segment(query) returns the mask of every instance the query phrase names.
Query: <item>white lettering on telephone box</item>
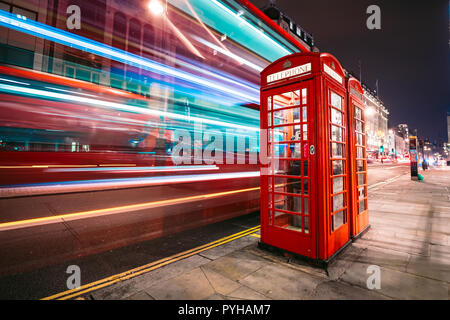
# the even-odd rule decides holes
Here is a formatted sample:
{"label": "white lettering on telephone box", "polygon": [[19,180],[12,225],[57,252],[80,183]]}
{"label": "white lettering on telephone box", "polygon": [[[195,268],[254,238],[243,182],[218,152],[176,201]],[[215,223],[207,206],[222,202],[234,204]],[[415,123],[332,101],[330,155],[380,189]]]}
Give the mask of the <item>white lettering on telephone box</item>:
{"label": "white lettering on telephone box", "polygon": [[306,73],[311,71],[311,63],[308,63],[303,65],[284,70],[267,76],[267,83],[280,80],[291,77]]}

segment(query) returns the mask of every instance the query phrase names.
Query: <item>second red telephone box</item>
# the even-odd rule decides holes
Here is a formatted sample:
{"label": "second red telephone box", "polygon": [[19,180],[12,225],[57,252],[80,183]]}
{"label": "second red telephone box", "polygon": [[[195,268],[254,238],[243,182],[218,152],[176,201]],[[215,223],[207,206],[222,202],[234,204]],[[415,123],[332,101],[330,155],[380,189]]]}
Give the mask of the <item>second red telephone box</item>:
{"label": "second red telephone box", "polygon": [[326,263],[342,248],[350,242],[349,195],[348,151],[347,96],[344,70],[336,58],[326,53],[295,53],[275,61],[261,72],[261,153],[267,149],[268,162],[261,165],[261,245],[279,248],[308,258],[321,264]]}
{"label": "second red telephone box", "polygon": [[349,145],[349,156],[350,188],[350,201],[352,208],[350,211],[350,216],[351,238],[358,238],[363,232],[369,228],[368,201],[367,164],[366,143],[365,124],[365,109],[363,101],[364,92],[359,81],[352,77],[348,77],[346,83],[347,83],[348,105],[348,115],[349,133],[348,137]]}

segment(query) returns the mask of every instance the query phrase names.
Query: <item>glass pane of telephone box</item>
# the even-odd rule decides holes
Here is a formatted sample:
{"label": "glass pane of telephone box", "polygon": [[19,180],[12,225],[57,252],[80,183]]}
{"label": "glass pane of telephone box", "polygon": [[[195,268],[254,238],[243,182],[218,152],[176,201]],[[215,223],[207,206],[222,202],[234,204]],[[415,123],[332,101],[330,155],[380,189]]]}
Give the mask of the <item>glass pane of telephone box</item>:
{"label": "glass pane of telephone box", "polygon": [[362,126],[362,122],[356,120],[355,123],[356,121],[356,126],[355,130],[358,132],[362,132],[363,130]]}
{"label": "glass pane of telephone box", "polygon": [[333,108],[331,108],[331,122],[338,125],[342,125],[343,124],[342,119],[342,112],[339,111]]}
{"label": "glass pane of telephone box", "polygon": [[333,160],[332,163],[332,175],[340,175],[344,173],[344,169],[343,164],[344,162],[341,160]]}
{"label": "glass pane of telephone box", "polygon": [[336,177],[332,179],[332,194],[340,192],[344,190],[344,177]]}
{"label": "glass pane of telephone box", "polygon": [[278,175],[283,175],[300,176],[301,174],[300,161],[294,160],[286,160],[272,159],[275,160],[271,163],[272,167],[271,174]]}
{"label": "glass pane of telephone box", "polygon": [[275,141],[285,141],[300,140],[300,137],[298,132],[300,129],[300,125],[289,125],[285,126],[277,127],[273,128],[273,132]]}
{"label": "glass pane of telephone box", "polygon": [[332,139],[333,141],[337,141],[342,142],[342,128],[332,125],[331,124],[332,132]]}
{"label": "glass pane of telephone box", "polygon": [[356,133],[356,144],[359,145],[363,145],[363,134],[359,133]]}
{"label": "glass pane of telephone box", "polygon": [[366,209],[366,200],[363,200],[359,202],[359,213],[364,212]]}
{"label": "glass pane of telephone box", "polygon": [[342,158],[343,156],[343,144],[339,143],[332,142],[332,157],[335,158]]}
{"label": "glass pane of telephone box", "polygon": [[342,109],[342,97],[337,94],[333,92],[331,92],[331,97],[330,101],[331,105],[339,109]]}
{"label": "glass pane of telephone box", "polygon": [[302,198],[300,197],[290,196],[286,195],[274,194],[274,209],[277,209],[300,213],[302,212],[302,204],[301,202]]}
{"label": "glass pane of telephone box", "polygon": [[362,110],[359,108],[355,106],[355,117],[358,119],[362,120]]}
{"label": "glass pane of telephone box", "polygon": [[365,183],[365,173],[360,173],[362,174],[358,174],[358,185],[364,185]]}
{"label": "glass pane of telephone box", "polygon": [[301,179],[289,178],[275,176],[274,179],[274,183],[277,189],[278,188],[279,188],[283,190],[282,192],[297,194],[301,194]]}
{"label": "glass pane of telephone box", "polygon": [[296,123],[300,122],[300,109],[298,108],[294,108],[290,109],[287,109],[275,111],[273,114],[273,119],[274,125],[279,125],[291,123]]}
{"label": "glass pane of telephone box", "polygon": [[360,147],[355,148],[357,149],[357,158],[361,158],[360,159],[364,157],[363,154],[363,149],[364,148]]}
{"label": "glass pane of telephone box", "polygon": [[307,215],[308,213],[309,215],[309,200],[308,202],[309,198],[308,197],[304,197],[303,200],[304,201],[303,214]]}
{"label": "glass pane of telephone box", "polygon": [[365,171],[365,161],[363,160],[357,160],[357,171]]}
{"label": "glass pane of telephone box", "polygon": [[305,216],[304,219],[304,233],[309,233],[309,218]]}
{"label": "glass pane of telephone box", "polygon": [[308,179],[303,179],[303,194],[307,195],[308,194],[308,190],[309,186],[308,183]]}
{"label": "glass pane of telephone box", "polygon": [[358,199],[361,199],[366,197],[367,196],[367,192],[366,187],[362,187],[358,189]]}
{"label": "glass pane of telephone box", "polygon": [[306,88],[302,88],[302,104],[307,104],[307,90]]}
{"label": "glass pane of telephone box", "polygon": [[338,230],[337,229],[344,224],[345,209],[333,215],[334,225],[334,230]]}
{"label": "glass pane of telephone box", "polygon": [[284,213],[275,211],[273,217],[273,225],[279,227],[301,232],[302,230],[302,216]]}
{"label": "glass pane of telephone box", "polygon": [[333,211],[337,211],[341,209],[345,206],[345,202],[344,193],[342,193],[337,195],[336,195],[332,197]]}
{"label": "glass pane of telephone box", "polygon": [[300,104],[300,90],[294,90],[296,91],[287,92],[282,94],[276,95],[273,96],[273,108],[274,110],[282,108],[284,108],[292,106],[299,106]]}
{"label": "glass pane of telephone box", "polygon": [[273,153],[275,157],[284,158],[300,158],[301,156],[301,144],[299,143],[282,143],[278,144],[274,144],[273,147]]}

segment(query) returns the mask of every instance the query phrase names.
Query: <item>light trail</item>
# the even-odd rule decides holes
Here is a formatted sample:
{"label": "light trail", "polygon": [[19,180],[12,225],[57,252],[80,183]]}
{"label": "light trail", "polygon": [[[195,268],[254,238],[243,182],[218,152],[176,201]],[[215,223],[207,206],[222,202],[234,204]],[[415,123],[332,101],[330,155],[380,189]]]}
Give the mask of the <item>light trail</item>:
{"label": "light trail", "polygon": [[171,21],[170,19],[166,18],[166,20],[170,27],[181,41],[189,50],[197,56],[203,59],[205,59],[205,58],[195,47],[186,37]]}
{"label": "light trail", "polygon": [[139,107],[113,102],[90,98],[71,95],[62,93],[45,91],[43,90],[28,88],[4,84],[0,84],[0,90],[12,92],[16,94],[58,99],[72,102],[89,104],[121,111],[127,111],[140,114],[155,115],[188,121],[188,122],[192,121],[200,123],[204,123],[222,126],[242,129],[259,132],[259,128],[220,121],[206,118],[202,118],[194,116],[188,116],[157,110]]}
{"label": "light trail", "polygon": [[102,217],[108,215],[118,214],[147,209],[155,208],[163,206],[186,203],[196,201],[203,201],[209,199],[231,195],[239,193],[254,191],[259,190],[259,187],[249,188],[229,191],[198,195],[172,199],[147,202],[137,204],[120,206],[102,209],[91,210],[58,215],[8,222],[0,223],[0,231],[14,230],[28,227],[39,226],[56,223],[71,221],[93,217]]}
{"label": "light trail", "polygon": [[228,50],[224,50],[224,49],[199,37],[195,36],[193,36],[193,38],[202,44],[207,46],[227,56],[236,60],[242,64],[244,64],[259,72],[261,72],[264,68],[265,67],[258,66],[235,54]]}
{"label": "light trail", "polygon": [[259,91],[250,96],[247,92],[255,90],[252,88],[247,88],[243,91],[238,90],[213,81],[210,79],[206,79],[156,62],[139,56],[71,33],[34,21],[25,19],[16,15],[0,10],[0,25],[22,32],[32,35],[84,51],[93,53],[100,56],[105,57],[140,68],[159,73],[171,76],[209,88],[212,88],[221,92],[227,93],[231,96],[238,96],[252,102],[259,103]]}
{"label": "light trail", "polygon": [[207,181],[250,178],[260,176],[260,171],[250,171],[246,172],[214,173],[206,174],[180,175],[127,178],[101,179],[91,180],[48,182],[47,183],[31,184],[13,185],[0,187],[0,198],[11,197],[25,196],[41,194],[52,194],[73,192],[102,191],[106,189],[117,189],[141,187],[145,187],[159,185],[183,183],[191,183]]}
{"label": "light trail", "polygon": [[122,172],[149,172],[167,172],[190,171],[198,171],[213,170],[217,170],[220,168],[214,165],[209,165],[201,166],[203,165],[183,166],[173,166],[151,167],[140,167],[133,165],[136,167],[122,167],[113,164],[109,165],[98,165],[101,167],[89,168],[55,168],[44,170],[47,172],[76,172],[99,171],[107,171],[112,172],[116,171],[121,173]]}

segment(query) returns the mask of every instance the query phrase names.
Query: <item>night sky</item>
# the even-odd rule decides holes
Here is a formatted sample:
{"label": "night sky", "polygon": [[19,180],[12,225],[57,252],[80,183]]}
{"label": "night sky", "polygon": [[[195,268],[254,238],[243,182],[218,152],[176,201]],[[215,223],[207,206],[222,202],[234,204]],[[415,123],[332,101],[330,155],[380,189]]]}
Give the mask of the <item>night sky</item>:
{"label": "night sky", "polygon": [[[362,81],[369,87],[375,90],[375,83],[378,78],[379,96],[389,111],[389,128],[401,123],[407,123],[410,129],[417,129],[418,136],[428,138],[432,141],[441,138],[447,142],[447,132],[446,115],[450,110],[449,0],[425,0],[419,1],[397,0],[277,0],[276,5],[303,28],[314,36],[315,42],[320,51],[334,54],[344,67],[359,76],[358,60],[362,61]],[[366,21],[369,16],[366,12],[367,7],[374,4],[381,8],[381,30],[369,30],[366,26]],[[259,9],[268,3],[268,0],[251,0]]]}

